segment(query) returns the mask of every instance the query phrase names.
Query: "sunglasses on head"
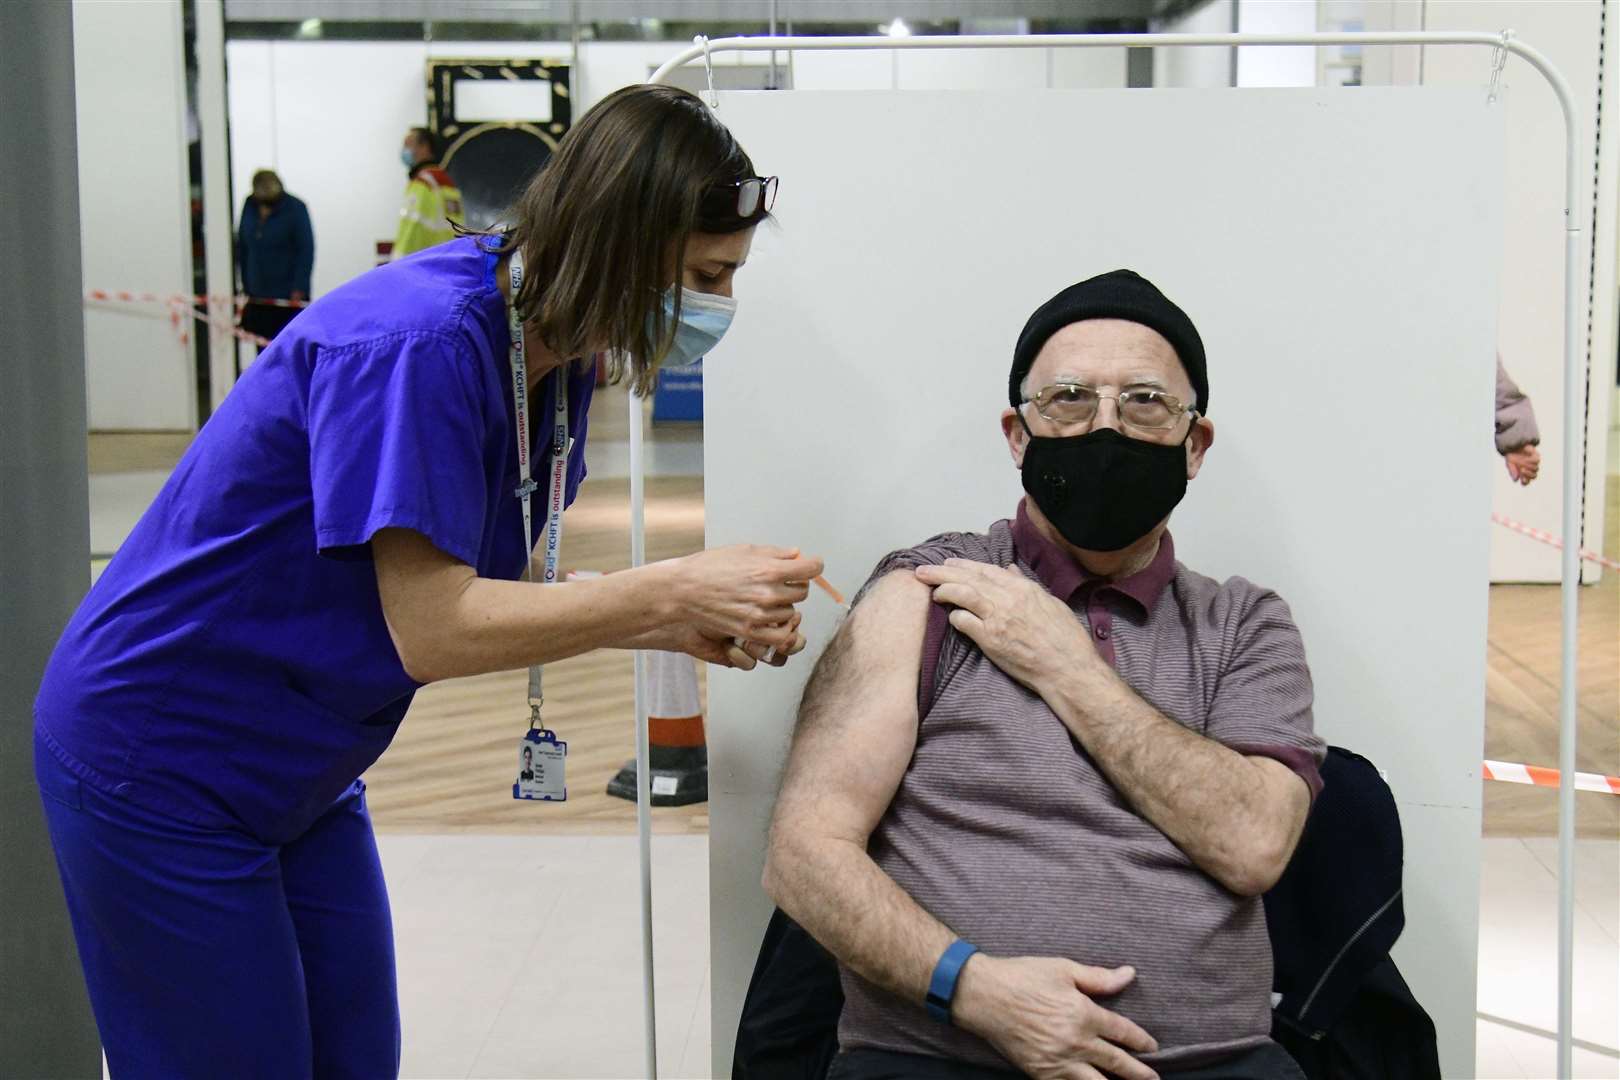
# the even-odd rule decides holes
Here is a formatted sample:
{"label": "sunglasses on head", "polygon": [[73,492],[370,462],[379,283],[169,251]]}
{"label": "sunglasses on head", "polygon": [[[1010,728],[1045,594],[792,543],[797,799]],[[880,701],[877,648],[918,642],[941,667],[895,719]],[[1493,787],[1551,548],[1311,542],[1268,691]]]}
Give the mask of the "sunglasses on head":
{"label": "sunglasses on head", "polygon": [[765,177],[751,177],[738,181],[716,185],[705,195],[703,206],[706,216],[735,216],[742,219],[752,218],[758,214],[770,212],[774,205],[778,184],[778,176]]}

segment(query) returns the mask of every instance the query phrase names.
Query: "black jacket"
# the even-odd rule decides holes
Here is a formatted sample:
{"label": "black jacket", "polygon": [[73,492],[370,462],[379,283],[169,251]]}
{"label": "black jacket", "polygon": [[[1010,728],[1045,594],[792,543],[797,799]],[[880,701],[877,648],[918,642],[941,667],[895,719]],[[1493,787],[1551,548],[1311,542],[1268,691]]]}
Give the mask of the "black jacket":
{"label": "black jacket", "polygon": [[1405,926],[1401,899],[1403,847],[1399,817],[1392,793],[1371,762],[1343,748],[1330,747],[1322,767],[1323,786],[1287,870],[1263,899],[1274,958],[1273,1038],[1287,1048],[1312,1080],[1362,1078],[1436,1078],[1440,1076],[1434,1024],[1413,997],[1388,954]]}

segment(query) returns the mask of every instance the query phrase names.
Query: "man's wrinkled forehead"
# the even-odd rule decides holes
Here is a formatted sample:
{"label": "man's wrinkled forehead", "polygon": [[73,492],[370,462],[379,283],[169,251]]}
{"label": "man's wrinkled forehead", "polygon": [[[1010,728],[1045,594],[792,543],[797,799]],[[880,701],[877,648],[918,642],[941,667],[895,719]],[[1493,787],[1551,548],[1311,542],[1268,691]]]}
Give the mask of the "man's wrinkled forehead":
{"label": "man's wrinkled forehead", "polygon": [[1189,395],[1192,389],[1190,379],[1171,342],[1153,328],[1125,319],[1091,319],[1074,322],[1054,332],[1041,348],[1029,372],[1029,390],[1058,381],[1074,381],[1094,385],[1145,385]]}

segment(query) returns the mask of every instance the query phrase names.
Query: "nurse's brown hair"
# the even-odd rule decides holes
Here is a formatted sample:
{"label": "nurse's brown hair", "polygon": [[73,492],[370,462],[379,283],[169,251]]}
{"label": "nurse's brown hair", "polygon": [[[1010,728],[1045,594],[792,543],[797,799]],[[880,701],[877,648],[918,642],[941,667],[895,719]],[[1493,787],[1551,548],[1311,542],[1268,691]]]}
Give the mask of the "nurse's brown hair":
{"label": "nurse's brown hair", "polygon": [[[661,305],[664,291],[679,280],[690,232],[729,233],[752,227],[766,214],[737,218],[733,201],[721,216],[703,212],[704,196],[714,189],[754,175],[753,163],[702,100],[673,86],[637,85],[621,89],[596,104],[570,132],[514,205],[501,251],[520,246],[527,271],[517,302],[519,312],[552,350],[570,358],[607,343],[611,377],[629,374],[637,391],[648,394],[676,329]],[[677,286],[675,320],[681,314]]]}

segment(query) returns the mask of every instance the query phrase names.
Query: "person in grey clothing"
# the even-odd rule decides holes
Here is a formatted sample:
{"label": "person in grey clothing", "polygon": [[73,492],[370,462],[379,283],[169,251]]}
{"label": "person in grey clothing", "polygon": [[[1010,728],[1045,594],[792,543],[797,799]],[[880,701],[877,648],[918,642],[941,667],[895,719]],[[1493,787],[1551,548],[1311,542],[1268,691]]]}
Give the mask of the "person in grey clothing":
{"label": "person in grey clothing", "polygon": [[1144,278],[1119,270],[1065,289],[1030,317],[1015,352],[1001,428],[1026,493],[1013,516],[979,533],[949,533],[883,558],[808,681],[770,833],[765,891],[838,959],[845,997],[832,1079],[1126,1078],[1302,1078],[1298,1066],[1270,1037],[1271,954],[1260,897],[1286,868],[1318,790],[1325,747],[1312,728],[1312,685],[1299,633],[1279,596],[1238,577],[1219,583],[1178,563],[1167,520],[1214,443],[1204,348],[1189,318]]}
{"label": "person in grey clothing", "polygon": [[1520,389],[1506,371],[1498,355],[1496,368],[1495,417],[1495,443],[1497,451],[1503,456],[1509,476],[1520,485],[1527,485],[1537,478],[1541,459],[1538,448],[1540,437],[1531,401]]}

